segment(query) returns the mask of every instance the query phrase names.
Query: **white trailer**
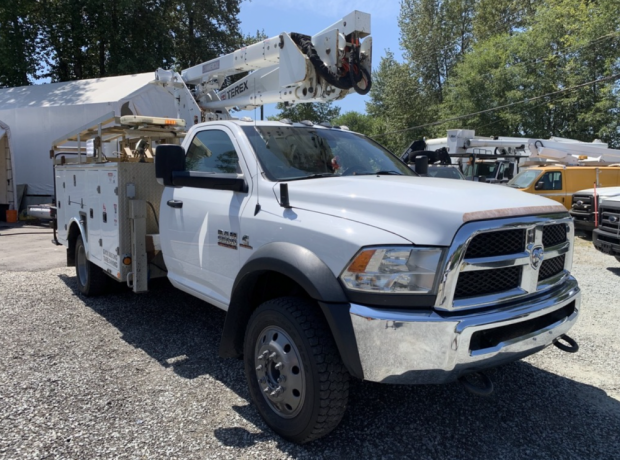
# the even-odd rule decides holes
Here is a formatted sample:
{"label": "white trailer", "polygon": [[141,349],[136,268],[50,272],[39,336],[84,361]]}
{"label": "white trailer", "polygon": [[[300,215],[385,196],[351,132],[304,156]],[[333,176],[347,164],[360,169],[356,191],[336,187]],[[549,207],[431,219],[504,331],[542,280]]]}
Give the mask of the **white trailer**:
{"label": "white trailer", "polygon": [[0,221],[5,220],[6,210],[16,210],[18,205],[17,201],[17,185],[14,179],[14,173],[13,169],[14,159],[10,127],[0,120]]}
{"label": "white trailer", "polygon": [[[26,185],[26,196],[22,205],[51,203],[53,193],[53,177],[52,164],[48,160],[51,143],[62,134],[67,133],[89,121],[105,115],[112,111],[119,115],[156,115],[173,118],[183,118],[190,125],[200,121],[201,112],[191,97],[186,98],[184,107],[177,106],[175,99],[177,90],[171,85],[166,85],[156,80],[153,72],[142,74],[75,81],[32,86],[0,89],[0,121],[10,129],[13,160],[11,171],[15,185]],[[0,176],[7,175],[7,168],[0,165]]]}

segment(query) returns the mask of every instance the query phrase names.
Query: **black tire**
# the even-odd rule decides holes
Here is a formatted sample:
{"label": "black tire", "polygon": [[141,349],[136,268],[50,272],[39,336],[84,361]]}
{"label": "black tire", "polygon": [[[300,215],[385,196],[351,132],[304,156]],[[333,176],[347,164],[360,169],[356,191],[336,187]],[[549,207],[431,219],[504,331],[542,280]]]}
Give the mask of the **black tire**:
{"label": "black tire", "polygon": [[615,258],[619,263],[620,261],[620,256],[615,256]]}
{"label": "black tire", "polygon": [[[316,303],[305,299],[289,297],[267,301],[256,310],[250,319],[246,331],[244,345],[245,371],[251,397],[263,419],[280,436],[296,443],[306,443],[324,436],[333,430],[340,422],[346,409],[349,387],[349,374],[342,362],[328,325],[318,310]],[[281,382],[280,377],[286,378]]]}
{"label": "black tire", "polygon": [[86,256],[85,248],[81,234],[77,239],[75,249],[75,260],[77,284],[80,292],[86,296],[98,296],[104,294],[107,290],[110,280],[110,278],[104,273],[102,269],[88,260]]}

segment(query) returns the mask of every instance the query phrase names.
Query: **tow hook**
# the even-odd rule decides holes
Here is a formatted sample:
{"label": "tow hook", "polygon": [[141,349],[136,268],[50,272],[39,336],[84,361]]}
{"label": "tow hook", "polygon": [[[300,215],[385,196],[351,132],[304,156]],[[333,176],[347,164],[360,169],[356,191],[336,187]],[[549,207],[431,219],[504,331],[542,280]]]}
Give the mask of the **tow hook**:
{"label": "tow hook", "polygon": [[489,396],[494,390],[494,385],[488,375],[482,372],[472,372],[458,378],[458,382],[468,391],[473,394],[480,396]]}
{"label": "tow hook", "polygon": [[[564,335],[559,336],[557,340],[553,344],[558,348],[563,351],[570,353],[575,353],[579,350],[579,346],[575,340],[568,336],[569,335],[564,334]],[[565,341],[568,345],[564,344]]]}

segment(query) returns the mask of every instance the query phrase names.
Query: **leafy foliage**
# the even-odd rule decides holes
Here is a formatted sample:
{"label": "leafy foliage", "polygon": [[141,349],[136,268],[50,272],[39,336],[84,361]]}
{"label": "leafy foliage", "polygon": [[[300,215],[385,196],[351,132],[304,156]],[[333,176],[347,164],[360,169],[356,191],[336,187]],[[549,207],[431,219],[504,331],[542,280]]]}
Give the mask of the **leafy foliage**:
{"label": "leafy foliage", "polygon": [[152,71],[159,67],[180,69],[189,67],[235,49],[243,43],[239,28],[238,12],[240,0],[11,0],[0,3],[0,85],[11,86],[28,84],[41,77],[48,77],[54,82]]}
{"label": "leafy foliage", "polygon": [[[566,137],[587,141],[600,138],[614,146],[620,146],[620,135],[617,122],[620,90],[617,80],[593,84],[542,98],[538,97],[620,73],[620,0],[554,0],[543,2],[536,0],[402,0],[399,22],[405,61],[399,64],[390,53],[383,58],[375,75],[367,110],[374,118],[373,134],[398,152],[414,137],[444,137],[447,128],[474,128],[479,135]],[[446,123],[405,131],[405,129],[500,107],[510,106]]]}
{"label": "leafy foliage", "polygon": [[369,115],[353,111],[349,111],[335,118],[331,122],[333,126],[346,126],[352,131],[371,136],[374,130],[373,118]]}
{"label": "leafy foliage", "polygon": [[287,106],[282,103],[278,103],[276,107],[280,112],[276,115],[268,118],[271,120],[278,120],[286,118],[294,122],[298,122],[306,120],[316,123],[329,123],[340,115],[340,107],[334,107],[332,102],[328,102],[326,103],[308,103],[296,104],[291,106]]}
{"label": "leafy foliage", "polygon": [[0,86],[14,86],[29,85],[31,76],[35,73],[37,64],[37,31],[34,25],[37,8],[37,0],[6,0],[0,3]]}
{"label": "leafy foliage", "polygon": [[[551,93],[616,74],[619,70],[618,32],[620,23],[617,14],[604,14],[603,5],[576,0],[558,0],[539,7],[535,16],[530,20],[527,31],[512,36],[505,34],[480,43],[457,68],[446,97],[446,103],[443,107],[443,116],[480,111],[493,105],[500,106]],[[557,136],[590,141],[597,137],[617,145],[617,113],[618,102],[617,85],[612,82],[588,85],[580,89],[547,97],[469,119],[465,122],[482,135],[493,134],[542,137]]]}

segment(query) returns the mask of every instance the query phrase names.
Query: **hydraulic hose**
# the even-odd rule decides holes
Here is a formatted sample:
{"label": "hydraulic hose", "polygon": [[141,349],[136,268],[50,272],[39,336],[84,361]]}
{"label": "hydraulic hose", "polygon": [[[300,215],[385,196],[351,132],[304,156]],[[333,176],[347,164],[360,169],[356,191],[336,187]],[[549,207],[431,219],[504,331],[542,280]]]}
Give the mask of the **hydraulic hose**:
{"label": "hydraulic hose", "polygon": [[[371,83],[371,78],[369,72],[359,65],[359,46],[353,45],[349,54],[348,70],[345,75],[341,76],[330,70],[321,59],[311,41],[311,36],[291,32],[290,36],[293,41],[308,58],[313,66],[316,72],[330,85],[340,89],[347,90],[352,88],[358,93],[364,95],[370,91]],[[357,85],[363,78],[367,82],[365,88],[361,88]]]}

